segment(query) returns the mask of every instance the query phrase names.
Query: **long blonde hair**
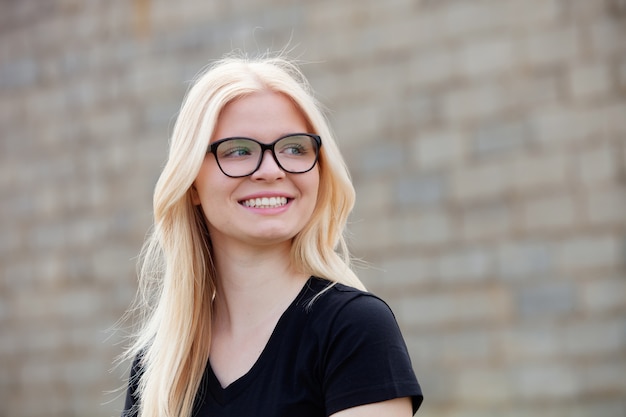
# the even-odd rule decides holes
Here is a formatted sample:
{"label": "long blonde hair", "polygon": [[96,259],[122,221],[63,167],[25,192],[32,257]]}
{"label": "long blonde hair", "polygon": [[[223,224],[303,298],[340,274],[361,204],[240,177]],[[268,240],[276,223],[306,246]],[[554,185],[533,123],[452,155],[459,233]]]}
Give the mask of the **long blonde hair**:
{"label": "long blonde hair", "polygon": [[141,316],[139,333],[123,357],[127,359],[140,355],[142,371],[139,382],[140,417],[190,417],[195,397],[208,360],[211,338],[212,298],[214,294],[216,278],[213,266],[211,244],[202,210],[193,204],[190,190],[201,166],[221,110],[233,99],[258,91],[269,90],[285,94],[298,106],[316,134],[320,135],[323,141],[319,161],[320,184],[315,210],[310,220],[293,241],[290,261],[299,271],[362,289],[363,285],[351,269],[349,255],[343,235],[347,219],[354,203],[354,191],[346,167],[323,114],[305,78],[294,63],[279,57],[253,59],[228,57],[216,63],[197,79],[185,98],[172,134],[168,159],[156,186],[154,194],[154,223],[152,232],[144,244],[139,273],[139,289],[135,304]]}

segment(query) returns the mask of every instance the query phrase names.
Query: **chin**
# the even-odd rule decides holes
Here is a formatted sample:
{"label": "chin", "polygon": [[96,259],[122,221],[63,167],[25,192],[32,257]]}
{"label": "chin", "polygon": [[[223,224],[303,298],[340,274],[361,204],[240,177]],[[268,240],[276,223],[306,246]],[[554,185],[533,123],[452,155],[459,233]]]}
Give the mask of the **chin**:
{"label": "chin", "polygon": [[297,232],[292,233],[283,231],[275,231],[268,231],[254,235],[252,238],[255,242],[259,243],[259,242],[263,245],[273,245],[285,243],[289,242],[290,243],[297,234]]}

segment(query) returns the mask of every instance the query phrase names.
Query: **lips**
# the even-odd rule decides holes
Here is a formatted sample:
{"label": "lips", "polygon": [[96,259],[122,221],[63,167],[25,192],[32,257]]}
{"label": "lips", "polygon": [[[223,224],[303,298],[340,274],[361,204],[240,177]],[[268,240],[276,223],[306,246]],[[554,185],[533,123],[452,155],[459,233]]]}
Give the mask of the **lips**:
{"label": "lips", "polygon": [[278,196],[276,197],[264,197],[252,198],[240,201],[240,205],[241,204],[246,207],[257,208],[276,208],[281,207],[287,204],[289,200],[287,197]]}

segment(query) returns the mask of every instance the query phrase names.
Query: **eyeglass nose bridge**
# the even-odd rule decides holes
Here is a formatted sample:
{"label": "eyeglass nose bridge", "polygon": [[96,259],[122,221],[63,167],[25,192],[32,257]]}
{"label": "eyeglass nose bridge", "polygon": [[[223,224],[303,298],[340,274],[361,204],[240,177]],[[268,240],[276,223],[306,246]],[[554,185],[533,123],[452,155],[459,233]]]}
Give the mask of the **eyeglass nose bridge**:
{"label": "eyeglass nose bridge", "polygon": [[260,146],[261,149],[259,153],[259,158],[256,166],[254,170],[248,175],[252,175],[259,171],[263,162],[264,156],[265,158],[266,151],[270,151],[271,156],[279,169],[285,173],[290,172],[284,168],[280,162],[275,152],[275,147],[278,142],[279,141],[275,141],[275,142],[268,144],[257,142]]}

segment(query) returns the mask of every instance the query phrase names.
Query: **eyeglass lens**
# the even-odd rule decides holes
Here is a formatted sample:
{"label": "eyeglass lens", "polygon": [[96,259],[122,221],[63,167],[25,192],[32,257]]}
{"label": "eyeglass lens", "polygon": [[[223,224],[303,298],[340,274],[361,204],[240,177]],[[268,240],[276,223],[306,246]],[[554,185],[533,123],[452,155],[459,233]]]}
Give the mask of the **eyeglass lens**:
{"label": "eyeglass lens", "polygon": [[[231,138],[219,143],[214,152],[220,167],[225,174],[232,177],[247,176],[256,171],[260,165],[263,157],[264,150],[261,144],[253,139],[243,138]],[[275,160],[283,171],[291,173],[302,173],[311,170],[317,161],[318,149],[318,144],[313,136],[298,134],[283,137],[270,145]]]}

